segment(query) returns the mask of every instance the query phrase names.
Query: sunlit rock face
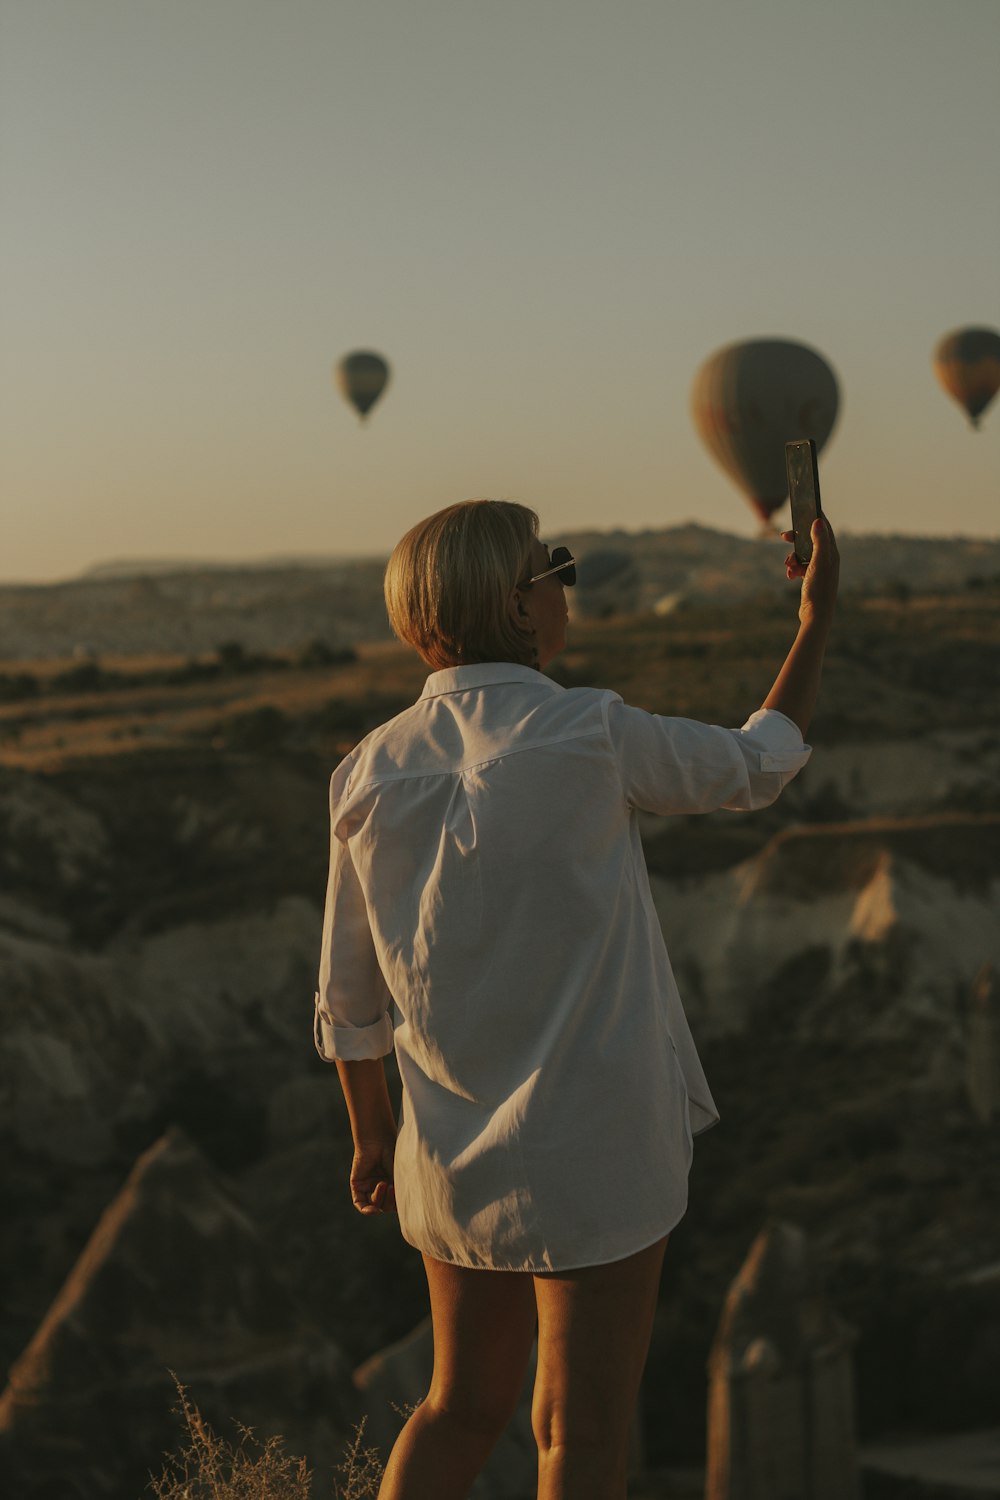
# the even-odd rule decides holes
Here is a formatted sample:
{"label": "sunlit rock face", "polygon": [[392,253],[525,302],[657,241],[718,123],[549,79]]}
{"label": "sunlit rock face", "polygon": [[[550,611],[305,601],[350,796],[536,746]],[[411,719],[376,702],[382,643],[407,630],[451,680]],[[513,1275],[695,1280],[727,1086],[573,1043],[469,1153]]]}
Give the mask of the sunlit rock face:
{"label": "sunlit rock face", "polygon": [[1000,858],[1000,818],[939,818],[786,830],[754,856],[724,871],[689,880],[652,875],[654,901],[694,1027],[704,1039],[743,1032],[777,1015],[801,1037],[837,1039],[856,1034],[859,1025],[870,1038],[900,1036],[927,1022],[939,1027],[943,1041],[956,1042],[959,997],[984,962],[1000,960]]}

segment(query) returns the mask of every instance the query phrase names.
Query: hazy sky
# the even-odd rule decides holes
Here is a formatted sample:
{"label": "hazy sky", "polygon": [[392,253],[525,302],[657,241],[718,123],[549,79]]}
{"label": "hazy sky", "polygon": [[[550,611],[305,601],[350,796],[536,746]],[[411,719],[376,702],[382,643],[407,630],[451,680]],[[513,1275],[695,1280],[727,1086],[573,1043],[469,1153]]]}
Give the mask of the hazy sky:
{"label": "hazy sky", "polygon": [[[504,495],[535,505],[548,532],[571,526],[657,526],[692,518],[751,535],[757,522],[693,432],[688,393],[699,363],[723,343],[756,336],[796,337],[824,353],[841,381],[842,415],[821,461],[826,508],[843,529],[1000,533],[1000,399],[976,434],[932,379],[929,354],[941,334],[971,322],[1000,328],[1000,2],[978,0],[355,0],[0,0],[3,530],[0,578],[45,580],[114,557],[384,552],[419,516],[467,496]],[[365,428],[331,388],[330,364],[354,346],[381,349],[393,363],[393,382]]]}

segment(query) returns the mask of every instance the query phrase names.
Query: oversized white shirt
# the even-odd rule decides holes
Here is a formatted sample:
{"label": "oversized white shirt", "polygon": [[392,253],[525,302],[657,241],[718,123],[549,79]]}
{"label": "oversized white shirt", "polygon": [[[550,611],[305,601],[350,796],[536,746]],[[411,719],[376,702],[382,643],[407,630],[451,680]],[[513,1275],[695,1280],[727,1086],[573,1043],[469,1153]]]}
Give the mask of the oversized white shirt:
{"label": "oversized white shirt", "polygon": [[315,1017],[316,1045],[325,1060],[382,1057],[395,1046],[404,1094],[394,1173],[401,1231],[409,1242],[437,1259],[475,1267],[549,1271],[605,1262],[629,1255],[667,1234],[685,1213],[694,1136],[719,1119],[683,1010],[652,901],[635,811],[668,814],[750,809],[770,804],[811,753],[794,724],[779,712],[759,710],[738,730],[646,713],[609,691],[562,687],[532,668],[496,662],[434,672],[416,704],[368,735],[338,767],[331,782],[331,857]]}

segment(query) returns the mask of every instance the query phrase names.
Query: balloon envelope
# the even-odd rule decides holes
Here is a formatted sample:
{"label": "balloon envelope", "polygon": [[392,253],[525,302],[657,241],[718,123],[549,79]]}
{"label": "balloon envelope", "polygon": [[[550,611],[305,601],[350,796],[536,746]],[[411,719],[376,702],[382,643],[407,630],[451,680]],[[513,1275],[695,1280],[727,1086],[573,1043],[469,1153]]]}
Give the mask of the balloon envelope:
{"label": "balloon envelope", "polygon": [[692,414],[696,429],[713,457],[741,488],[754,511],[765,521],[788,500],[784,445],[789,440],[812,437],[820,450],[832,431],[840,402],[835,374],[821,355],[806,345],[787,340],[769,339],[736,343],[720,349],[707,359],[696,375],[691,394]]}
{"label": "balloon envelope", "polygon": [[941,339],[934,351],[933,361],[935,374],[945,391],[964,407],[974,428],[978,426],[980,416],[1000,389],[1000,333],[987,327],[967,327],[953,332]]}
{"label": "balloon envelope", "polygon": [[381,395],[389,379],[389,365],[383,357],[372,351],[358,350],[344,356],[334,368],[334,381],[339,391],[355,408],[363,419]]}

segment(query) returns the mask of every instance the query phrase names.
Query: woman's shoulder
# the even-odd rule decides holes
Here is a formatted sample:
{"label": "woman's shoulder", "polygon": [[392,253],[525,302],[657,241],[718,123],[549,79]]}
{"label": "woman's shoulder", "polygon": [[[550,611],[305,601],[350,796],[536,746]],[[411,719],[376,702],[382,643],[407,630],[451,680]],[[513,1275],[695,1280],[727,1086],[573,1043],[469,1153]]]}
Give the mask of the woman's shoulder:
{"label": "woman's shoulder", "polygon": [[421,699],[387,720],[368,729],[336,767],[331,778],[331,786],[343,793],[360,778],[364,779],[366,771],[387,754],[391,762],[394,755],[394,746],[419,734],[419,726]]}
{"label": "woman's shoulder", "polygon": [[609,707],[623,701],[613,690],[581,685],[569,686],[541,676],[536,684],[512,683],[491,687],[486,702],[475,703],[470,695],[422,698],[386,722],[372,728],[344,758],[334,772],[331,784],[331,799],[338,803],[365,787],[410,776],[456,772],[464,766],[538,744],[607,732]]}

